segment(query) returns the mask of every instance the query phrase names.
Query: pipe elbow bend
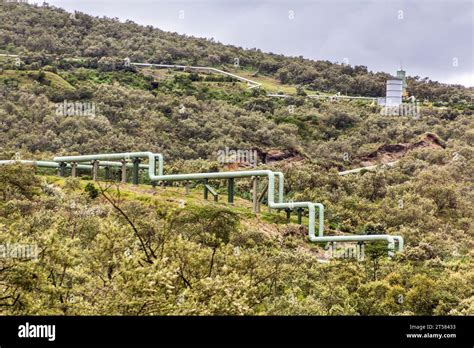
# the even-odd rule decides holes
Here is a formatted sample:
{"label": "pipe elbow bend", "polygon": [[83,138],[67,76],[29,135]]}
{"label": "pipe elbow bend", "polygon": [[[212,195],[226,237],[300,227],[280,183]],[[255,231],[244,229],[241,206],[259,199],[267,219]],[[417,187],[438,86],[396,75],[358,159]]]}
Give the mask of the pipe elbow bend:
{"label": "pipe elbow bend", "polygon": [[280,178],[284,178],[284,176],[283,172],[279,171],[274,171],[273,173],[279,177]]}
{"label": "pipe elbow bend", "polygon": [[270,176],[273,177],[275,176],[275,172],[272,171],[267,169],[263,169],[262,171],[261,169],[262,173],[263,173],[270,177]]}
{"label": "pipe elbow bend", "polygon": [[312,202],[308,204],[308,208],[313,210],[317,207],[320,211],[324,212],[324,205],[321,203],[312,203]]}

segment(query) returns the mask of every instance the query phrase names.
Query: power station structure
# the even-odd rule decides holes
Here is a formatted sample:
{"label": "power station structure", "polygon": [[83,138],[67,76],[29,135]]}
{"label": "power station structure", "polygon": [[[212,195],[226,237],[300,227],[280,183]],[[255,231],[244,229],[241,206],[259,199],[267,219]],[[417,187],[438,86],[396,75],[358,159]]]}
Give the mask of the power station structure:
{"label": "power station structure", "polygon": [[401,79],[402,81],[402,88],[403,96],[406,97],[408,96],[407,89],[408,86],[406,78],[406,71],[402,69],[401,69],[397,71],[397,79]]}
{"label": "power station structure", "polygon": [[376,98],[379,105],[387,107],[397,107],[401,105],[403,101],[403,98],[408,96],[407,90],[406,71],[402,69],[397,71],[395,78],[388,79],[386,83],[386,97]]}
{"label": "power station structure", "polygon": [[398,106],[402,104],[403,90],[403,81],[400,79],[391,79],[386,81],[386,91],[385,106],[390,107],[394,106]]}

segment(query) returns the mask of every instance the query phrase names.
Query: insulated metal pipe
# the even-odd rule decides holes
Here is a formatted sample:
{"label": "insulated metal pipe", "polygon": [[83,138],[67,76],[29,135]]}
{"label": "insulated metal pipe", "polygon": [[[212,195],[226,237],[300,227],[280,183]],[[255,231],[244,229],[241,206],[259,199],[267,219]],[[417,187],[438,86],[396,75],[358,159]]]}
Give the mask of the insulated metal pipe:
{"label": "insulated metal pipe", "polygon": [[[403,247],[403,237],[386,235],[365,235],[343,236],[323,236],[324,226],[324,207],[321,203],[303,202],[283,202],[283,184],[284,178],[281,172],[275,173],[269,170],[236,171],[230,172],[219,172],[163,175],[163,159],[162,155],[149,152],[130,152],[128,153],[105,154],[78,156],[71,156],[55,157],[53,161],[62,162],[82,161],[95,160],[124,159],[138,157],[144,157],[148,158],[149,166],[149,176],[151,181],[173,181],[194,180],[217,179],[227,179],[242,178],[256,176],[264,176],[268,177],[268,188],[267,193],[268,207],[281,210],[299,208],[308,208],[308,227],[309,239],[313,242],[360,241],[383,240],[387,241],[390,250],[394,250],[395,240],[398,240],[399,252]],[[275,174],[279,179],[279,202],[275,203]],[[317,207],[319,215],[318,235],[317,237],[315,231],[316,209]],[[159,161],[159,166],[158,175],[156,175],[156,157]]]}
{"label": "insulated metal pipe", "polygon": [[[99,166],[104,167],[122,167],[122,162],[116,161],[100,161],[99,164]],[[139,167],[141,169],[147,169],[150,167],[146,164],[140,164]],[[127,168],[133,168],[134,166],[134,164],[132,163],[128,163],[126,164]],[[85,163],[83,162],[78,162],[81,163]]]}
{"label": "insulated metal pipe", "polygon": [[[39,167],[52,168],[59,168],[60,164],[56,162],[48,161],[23,160],[0,160],[0,165],[22,164],[31,165]],[[77,164],[77,168],[84,169],[90,169],[93,167],[90,165]],[[71,168],[71,164],[67,164],[67,168]]]}
{"label": "insulated metal pipe", "polygon": [[[141,158],[148,158],[148,166],[149,174],[156,175],[156,157],[158,160],[158,175],[163,175],[163,157],[161,154],[157,154],[150,152],[128,152],[126,153],[100,154],[94,155],[68,156],[63,156],[55,157],[53,160],[57,162],[70,162],[72,161],[83,162],[95,160],[109,160],[120,159],[118,160],[127,159],[133,159],[134,157]],[[146,169],[146,167],[143,168]]]}
{"label": "insulated metal pipe", "polygon": [[277,177],[278,175],[278,186],[279,184],[278,193],[278,197],[279,203],[283,203],[284,201],[284,174],[281,172],[274,172]]}
{"label": "insulated metal pipe", "polygon": [[[336,236],[323,236],[324,226],[324,207],[321,203],[303,202],[275,203],[274,199],[275,179],[275,173],[269,170],[257,170],[253,171],[216,172],[212,173],[179,174],[156,176],[150,177],[150,180],[157,180],[176,181],[187,180],[218,179],[239,178],[255,176],[267,176],[269,185],[267,195],[268,207],[283,210],[289,208],[308,208],[309,216],[308,228],[310,241],[314,242],[335,241],[359,241],[386,240],[389,246],[389,250],[394,249],[394,240],[399,241],[399,251],[402,251],[403,245],[403,240],[401,236],[377,235]],[[319,214],[318,236],[315,235],[316,207]]]}
{"label": "insulated metal pipe", "polygon": [[343,171],[338,173],[338,175],[343,176],[349,174],[357,173],[363,171],[363,170],[368,171],[374,171],[384,166],[388,166],[390,167],[394,166],[399,162],[397,161],[392,161],[394,162],[389,162],[384,164],[368,166],[354,169]]}
{"label": "insulated metal pipe", "polygon": [[[54,157],[54,161],[60,162],[62,161],[66,162],[77,161],[78,163],[90,161],[96,159],[102,160],[99,163],[100,166],[114,166],[121,167],[123,162],[105,161],[108,159],[132,159],[133,157],[144,158],[149,158],[149,164],[139,164],[140,169],[148,169],[150,175],[155,175],[155,161],[152,157],[158,158],[158,175],[163,175],[163,156],[160,154],[149,152],[130,152],[126,153],[104,154],[93,155],[71,156]],[[278,179],[278,199],[279,203],[284,203],[284,174],[281,172],[274,172]],[[127,163],[127,168],[133,168],[134,164],[132,163]],[[151,164],[153,168],[149,168]]]}
{"label": "insulated metal pipe", "polygon": [[262,84],[258,82],[227,72],[216,68],[210,67],[191,66],[179,65],[160,64],[144,63],[137,63],[133,62],[129,64],[140,67],[154,67],[163,68],[186,69],[191,69],[205,71],[210,71],[229,76],[236,79],[241,81],[246,82],[254,87],[260,87]]}
{"label": "insulated metal pipe", "polygon": [[[216,172],[208,173],[179,174],[163,175],[150,175],[150,181],[175,181],[192,180],[215,179],[219,179],[242,178],[256,176],[264,176],[268,177],[267,203],[270,208],[273,208],[283,210],[287,208],[293,208],[301,207],[308,208],[309,212],[309,220],[308,229],[313,235],[315,232],[315,213],[316,207],[318,207],[319,215],[319,219],[318,234],[322,236],[324,227],[324,207],[321,203],[302,202],[280,203],[275,203],[274,191],[275,189],[275,173],[269,170],[255,170],[251,171]],[[75,159],[59,158],[55,158],[55,160],[77,160]],[[279,182],[284,182],[281,178]],[[277,174],[280,178],[283,176]],[[283,198],[280,193],[280,198]]]}

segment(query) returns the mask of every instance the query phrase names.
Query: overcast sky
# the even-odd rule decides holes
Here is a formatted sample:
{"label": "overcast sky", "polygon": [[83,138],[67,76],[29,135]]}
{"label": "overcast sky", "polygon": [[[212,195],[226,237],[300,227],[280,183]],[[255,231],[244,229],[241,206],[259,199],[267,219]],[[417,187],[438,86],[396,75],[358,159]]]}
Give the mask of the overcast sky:
{"label": "overcast sky", "polygon": [[394,73],[402,65],[409,75],[427,76],[434,80],[451,83],[460,83],[467,86],[474,86],[474,0],[280,0],[106,0],[48,0],[50,4],[70,11],[76,10],[96,16],[117,17],[121,20],[130,19],[140,24],[149,25],[168,31],[200,37],[213,38],[217,41],[247,48],[259,48],[263,51],[347,63],[353,65],[366,65],[370,70]]}

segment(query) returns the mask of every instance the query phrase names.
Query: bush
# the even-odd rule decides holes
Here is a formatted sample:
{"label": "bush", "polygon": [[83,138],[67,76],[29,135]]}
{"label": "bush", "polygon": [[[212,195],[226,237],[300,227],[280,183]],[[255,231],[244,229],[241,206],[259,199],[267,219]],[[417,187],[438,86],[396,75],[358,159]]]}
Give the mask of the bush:
{"label": "bush", "polygon": [[85,187],[85,192],[88,193],[88,194],[91,199],[94,199],[98,197],[99,195],[99,190],[96,188],[94,184],[90,183],[88,183]]}

